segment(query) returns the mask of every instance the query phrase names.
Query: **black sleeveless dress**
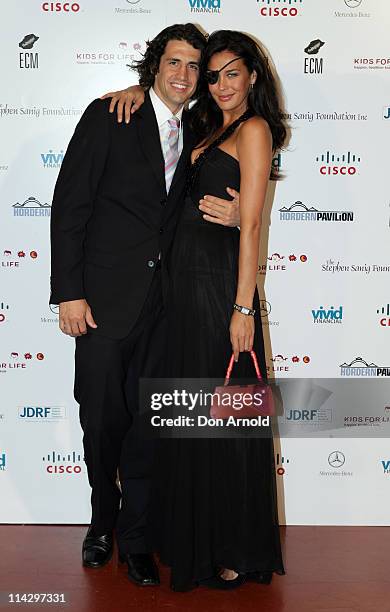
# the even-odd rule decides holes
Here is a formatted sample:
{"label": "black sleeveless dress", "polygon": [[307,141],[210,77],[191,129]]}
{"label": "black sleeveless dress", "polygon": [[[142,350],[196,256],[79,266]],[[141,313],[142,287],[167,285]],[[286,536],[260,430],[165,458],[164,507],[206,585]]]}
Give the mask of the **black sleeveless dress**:
{"label": "black sleeveless dress", "polygon": [[[241,573],[258,570],[284,573],[278,523],[273,440],[269,437],[260,439],[177,439],[161,440],[158,452],[152,520],[153,544],[162,562],[171,567],[171,587],[183,591],[193,588],[198,582],[215,574],[218,567],[227,567]],[[171,288],[168,313],[169,327],[167,354],[167,374],[175,378],[224,377],[232,350],[229,331],[237,285],[240,230],[210,223],[204,220],[198,206],[199,199],[208,193],[227,199],[226,186],[240,189],[240,170],[238,161],[218,147],[249,114],[238,120],[198,158],[190,171],[188,190],[170,258]],[[258,294],[256,290],[253,306],[256,310],[254,347],[264,378],[266,373]],[[248,353],[241,353],[234,371],[234,377],[248,377],[254,374]]]}

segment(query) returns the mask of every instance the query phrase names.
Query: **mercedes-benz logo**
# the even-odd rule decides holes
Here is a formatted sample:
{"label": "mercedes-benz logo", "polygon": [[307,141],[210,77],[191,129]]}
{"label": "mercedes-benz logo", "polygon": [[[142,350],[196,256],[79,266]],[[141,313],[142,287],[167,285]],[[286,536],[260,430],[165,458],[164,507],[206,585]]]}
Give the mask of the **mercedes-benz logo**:
{"label": "mercedes-benz logo", "polygon": [[337,468],[341,467],[345,462],[345,455],[340,451],[334,451],[329,454],[328,458],[328,462],[332,467]]}
{"label": "mercedes-benz logo", "polygon": [[362,0],[344,0],[345,4],[350,8],[355,8],[359,7],[362,2]]}
{"label": "mercedes-benz logo", "polygon": [[50,304],[49,307],[51,311],[52,312],[57,315],[59,314],[59,305]]}
{"label": "mercedes-benz logo", "polygon": [[260,300],[260,311],[261,317],[264,317],[269,315],[271,311],[271,305],[268,301],[264,300]]}
{"label": "mercedes-benz logo", "polygon": [[129,3],[132,4],[136,4],[140,2],[140,0],[125,0]]}

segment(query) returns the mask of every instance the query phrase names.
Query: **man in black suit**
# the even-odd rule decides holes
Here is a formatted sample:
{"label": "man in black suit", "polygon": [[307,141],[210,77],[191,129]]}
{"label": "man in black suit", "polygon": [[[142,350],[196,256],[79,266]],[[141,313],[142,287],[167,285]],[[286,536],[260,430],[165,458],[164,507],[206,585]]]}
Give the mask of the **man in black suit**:
{"label": "man in black suit", "polygon": [[[143,105],[129,124],[120,125],[108,111],[109,101],[95,100],[89,105],[76,128],[63,162],[54,193],[51,228],[52,259],[50,303],[60,305],[60,327],[63,332],[76,338],[75,369],[75,398],[79,404],[85,457],[91,489],[92,520],[83,544],[83,564],[88,567],[101,567],[111,558],[115,527],[120,557],[127,562],[130,579],[141,585],[159,584],[158,570],[145,540],[145,529],[153,451],[152,443],[137,436],[135,421],[139,377],[158,376],[164,356],[164,301],[167,285],[166,255],[172,241],[185,186],[186,168],[194,142],[183,105],[196,91],[201,53],[206,43],[203,34],[192,24],[169,26],[151,41],[138,67],[141,84],[149,88]],[[219,222],[232,225],[238,224],[237,215],[233,220]],[[118,469],[121,492],[117,484]]]}

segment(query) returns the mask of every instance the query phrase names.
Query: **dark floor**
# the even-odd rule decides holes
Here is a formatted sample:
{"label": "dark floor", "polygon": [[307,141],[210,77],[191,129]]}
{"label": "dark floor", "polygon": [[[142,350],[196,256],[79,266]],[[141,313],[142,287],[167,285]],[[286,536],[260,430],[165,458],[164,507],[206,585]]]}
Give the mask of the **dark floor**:
{"label": "dark floor", "polygon": [[[216,592],[203,588],[187,593],[173,593],[168,589],[169,575],[165,568],[161,569],[162,587],[137,588],[127,580],[125,566],[118,565],[116,555],[109,565],[99,570],[83,569],[80,562],[80,550],[86,527],[74,526],[2,526],[0,528],[0,590],[4,601],[5,593],[65,593],[68,602],[66,609],[78,612],[108,612],[163,610],[170,612],[239,612],[249,610],[268,612],[390,612],[390,527],[306,527],[296,526],[282,527],[286,576],[275,576],[270,586],[249,583],[232,593]],[[0,609],[60,610],[61,605],[44,606],[31,604],[17,605],[0,605]]]}

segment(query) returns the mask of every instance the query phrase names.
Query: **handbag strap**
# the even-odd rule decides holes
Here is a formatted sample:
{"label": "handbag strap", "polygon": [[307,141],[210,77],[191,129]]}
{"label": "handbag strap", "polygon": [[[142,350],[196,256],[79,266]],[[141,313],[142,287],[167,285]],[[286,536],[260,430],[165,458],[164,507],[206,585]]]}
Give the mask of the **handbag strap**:
{"label": "handbag strap", "polygon": [[[258,380],[263,381],[260,370],[258,363],[256,354],[254,350],[251,350],[250,353],[256,371],[256,375],[258,379]],[[233,353],[230,359],[225,379],[224,386],[227,386],[231,377],[232,370],[235,362],[234,361],[234,353]]]}

